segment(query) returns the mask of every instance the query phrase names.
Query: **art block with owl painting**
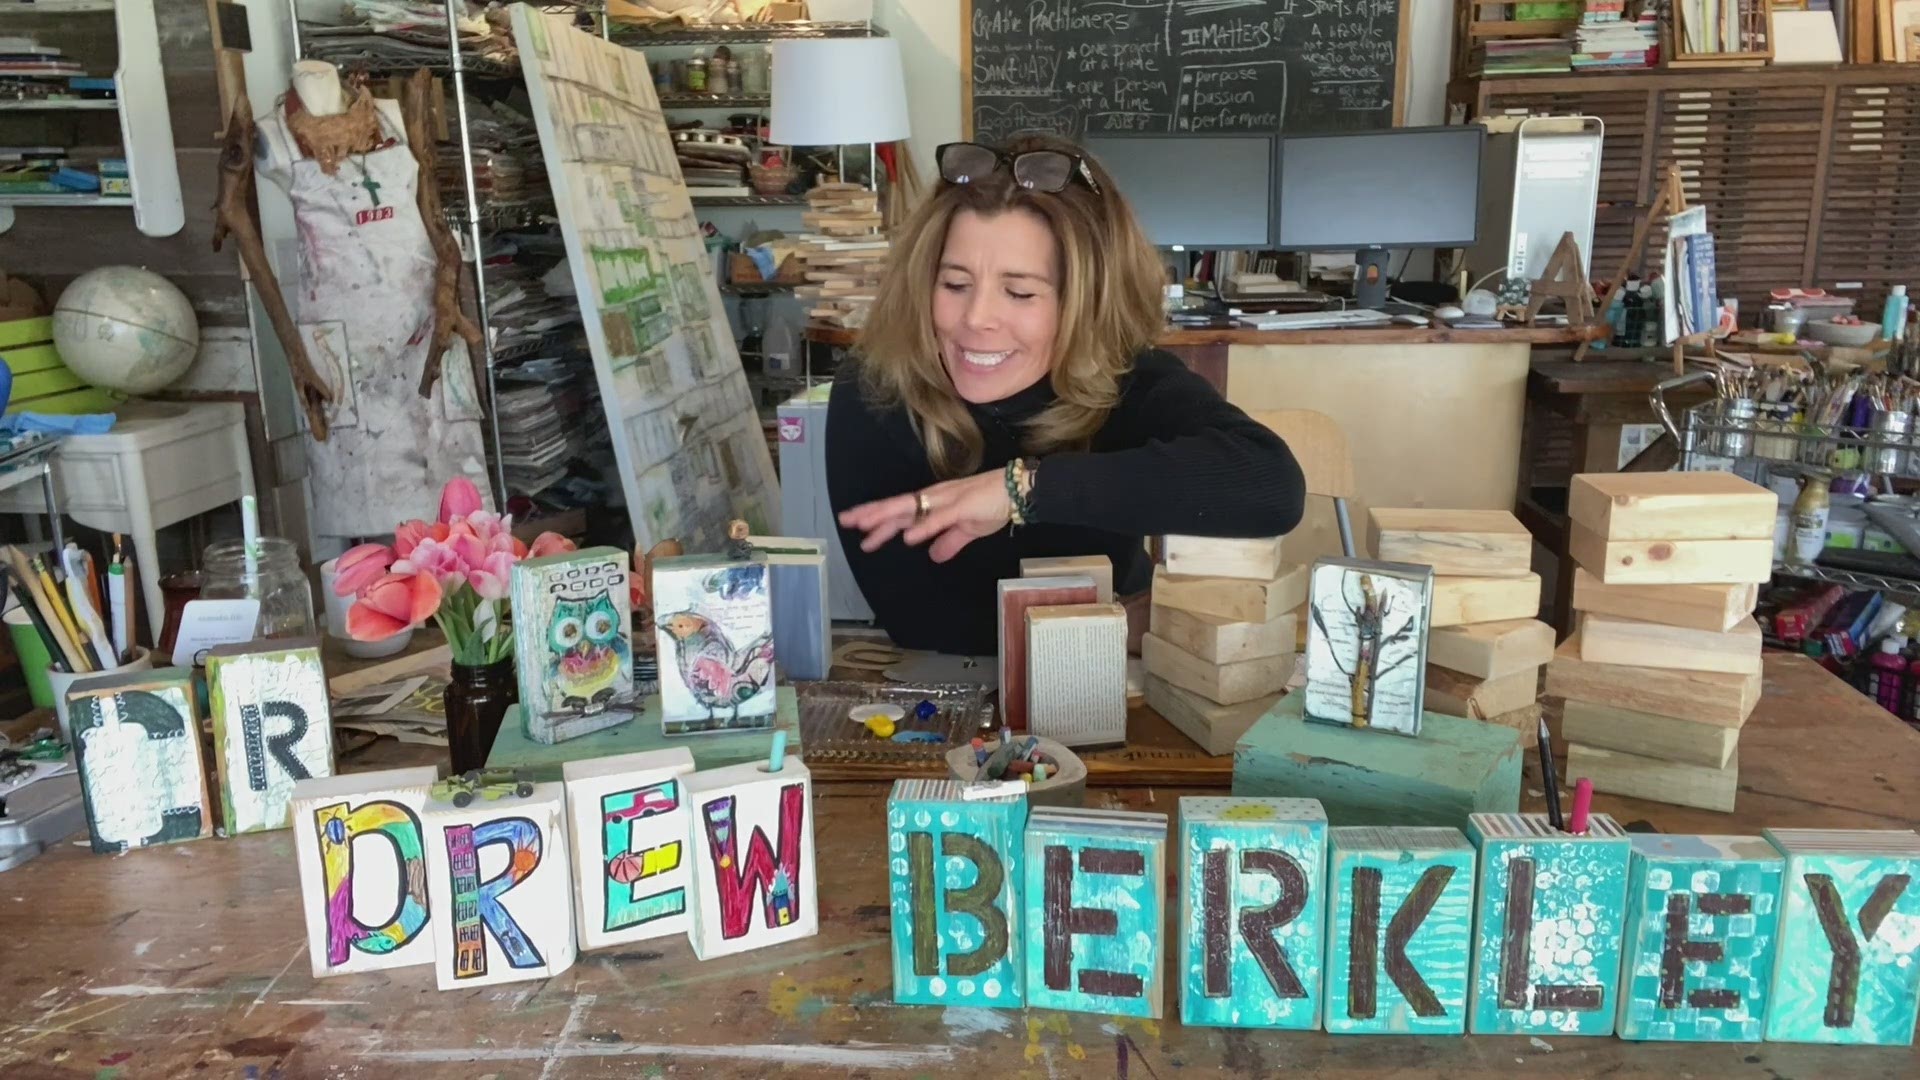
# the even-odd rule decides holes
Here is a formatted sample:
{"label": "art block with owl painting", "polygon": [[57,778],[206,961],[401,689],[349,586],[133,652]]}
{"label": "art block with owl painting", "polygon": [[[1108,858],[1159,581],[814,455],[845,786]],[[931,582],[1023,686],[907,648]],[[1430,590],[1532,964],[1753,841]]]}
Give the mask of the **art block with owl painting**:
{"label": "art block with owl painting", "polygon": [[653,584],[664,733],[671,735],[710,731],[772,728],[775,709],[775,654],[768,568],[761,555],[740,560],[717,554],[663,558],[654,563]]}
{"label": "art block with owl painting", "polygon": [[517,682],[529,737],[540,743],[556,743],[622,724],[632,719],[633,659],[629,634],[631,606],[627,552],[609,546],[515,563],[512,582]]}

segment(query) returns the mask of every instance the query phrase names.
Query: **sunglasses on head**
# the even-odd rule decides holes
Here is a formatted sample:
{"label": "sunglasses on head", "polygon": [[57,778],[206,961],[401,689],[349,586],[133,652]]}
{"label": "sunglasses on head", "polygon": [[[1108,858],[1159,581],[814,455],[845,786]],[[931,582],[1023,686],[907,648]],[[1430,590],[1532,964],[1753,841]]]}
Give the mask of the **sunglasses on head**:
{"label": "sunglasses on head", "polygon": [[984,178],[1003,167],[1007,168],[1016,184],[1031,191],[1053,194],[1063,191],[1077,175],[1096,196],[1102,192],[1084,157],[1059,150],[1040,149],[1009,154],[994,148],[969,142],[943,144],[936,150],[936,159],[941,177],[947,183],[965,184]]}

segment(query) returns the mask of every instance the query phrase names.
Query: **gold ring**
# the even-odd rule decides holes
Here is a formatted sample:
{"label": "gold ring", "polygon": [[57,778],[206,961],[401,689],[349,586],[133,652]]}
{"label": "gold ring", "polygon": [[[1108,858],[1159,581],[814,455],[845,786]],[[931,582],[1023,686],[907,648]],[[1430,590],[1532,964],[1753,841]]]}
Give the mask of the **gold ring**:
{"label": "gold ring", "polygon": [[916,504],[915,521],[919,522],[925,520],[931,512],[931,502],[925,491],[916,492]]}

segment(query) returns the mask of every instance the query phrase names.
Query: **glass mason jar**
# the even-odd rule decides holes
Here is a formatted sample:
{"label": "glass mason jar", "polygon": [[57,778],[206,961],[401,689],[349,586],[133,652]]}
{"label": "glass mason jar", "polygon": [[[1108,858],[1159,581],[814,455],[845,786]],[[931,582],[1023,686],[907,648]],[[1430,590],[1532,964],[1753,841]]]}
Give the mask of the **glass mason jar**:
{"label": "glass mason jar", "polygon": [[317,631],[310,585],[293,542],[281,538],[263,537],[255,573],[248,575],[243,540],[224,540],[209,545],[202,554],[203,580],[200,596],[206,599],[259,598],[261,605],[257,634],[262,638],[297,638],[317,635]]}

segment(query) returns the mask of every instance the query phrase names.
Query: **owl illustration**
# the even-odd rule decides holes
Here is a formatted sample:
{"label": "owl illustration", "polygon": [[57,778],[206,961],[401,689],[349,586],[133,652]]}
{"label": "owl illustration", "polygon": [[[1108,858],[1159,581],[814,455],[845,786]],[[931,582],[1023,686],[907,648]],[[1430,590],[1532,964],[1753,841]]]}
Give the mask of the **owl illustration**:
{"label": "owl illustration", "polygon": [[547,681],[553,710],[582,710],[607,704],[618,694],[621,672],[630,670],[631,654],[625,625],[609,593],[604,590],[592,597],[555,600],[547,637],[552,654],[548,662]]}

